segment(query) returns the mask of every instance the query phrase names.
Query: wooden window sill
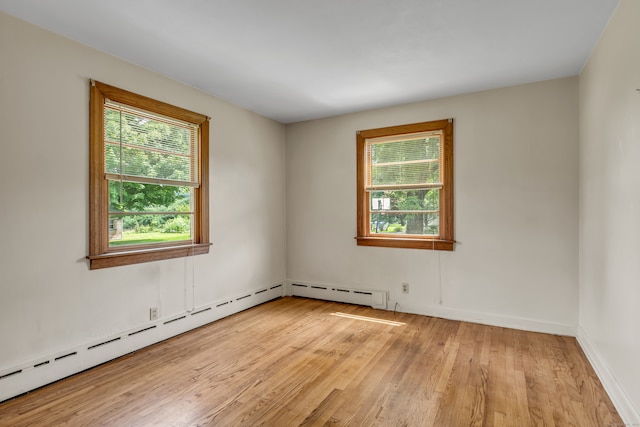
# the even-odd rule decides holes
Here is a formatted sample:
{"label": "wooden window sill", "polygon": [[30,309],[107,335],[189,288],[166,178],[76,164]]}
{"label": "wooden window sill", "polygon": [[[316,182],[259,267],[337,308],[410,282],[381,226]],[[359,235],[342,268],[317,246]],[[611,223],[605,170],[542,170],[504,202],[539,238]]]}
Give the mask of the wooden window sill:
{"label": "wooden window sill", "polygon": [[210,243],[201,243],[201,244],[173,246],[154,248],[134,249],[87,256],[90,262],[90,270],[112,267],[169,259],[209,253]]}
{"label": "wooden window sill", "polygon": [[372,246],[398,248],[420,249],[431,250],[436,250],[453,251],[455,242],[456,241],[437,239],[408,238],[388,237],[377,237],[355,237],[359,246]]}

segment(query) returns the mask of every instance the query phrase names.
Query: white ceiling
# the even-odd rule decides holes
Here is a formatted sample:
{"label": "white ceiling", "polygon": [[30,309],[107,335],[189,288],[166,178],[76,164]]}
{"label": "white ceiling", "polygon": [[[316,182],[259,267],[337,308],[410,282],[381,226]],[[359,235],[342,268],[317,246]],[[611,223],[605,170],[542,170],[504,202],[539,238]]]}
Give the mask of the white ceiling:
{"label": "white ceiling", "polygon": [[52,31],[192,86],[283,123],[288,123],[380,107],[578,74],[619,0],[107,0],[0,0],[0,10]]}

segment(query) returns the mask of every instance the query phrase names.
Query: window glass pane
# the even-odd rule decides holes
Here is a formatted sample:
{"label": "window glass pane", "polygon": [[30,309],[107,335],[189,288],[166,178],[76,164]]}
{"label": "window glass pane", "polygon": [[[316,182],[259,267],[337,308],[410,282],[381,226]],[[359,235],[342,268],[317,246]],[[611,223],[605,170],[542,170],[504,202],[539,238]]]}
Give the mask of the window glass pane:
{"label": "window glass pane", "polygon": [[412,214],[402,213],[377,213],[372,212],[370,218],[371,234],[378,234],[416,235],[426,235],[439,236],[439,213],[416,213]]}
{"label": "window glass pane", "polygon": [[[192,207],[191,203],[193,189],[189,187],[163,186],[155,184],[109,181],[109,241],[110,246],[168,242],[178,240],[191,240]],[[125,215],[117,215],[121,212],[129,214]],[[185,214],[176,214],[183,211]]]}
{"label": "window glass pane", "polygon": [[191,212],[192,188],[184,186],[157,185],[155,184],[114,181],[109,181],[109,212]]}
{"label": "window glass pane", "polygon": [[440,189],[430,189],[428,190],[408,190],[376,191],[370,192],[370,233],[429,235],[439,235],[439,207]]}
{"label": "window glass pane", "polygon": [[189,241],[192,239],[191,234],[191,215],[187,214],[174,215],[154,214],[135,214],[131,215],[109,215],[109,247],[128,245],[148,244],[179,241]]}

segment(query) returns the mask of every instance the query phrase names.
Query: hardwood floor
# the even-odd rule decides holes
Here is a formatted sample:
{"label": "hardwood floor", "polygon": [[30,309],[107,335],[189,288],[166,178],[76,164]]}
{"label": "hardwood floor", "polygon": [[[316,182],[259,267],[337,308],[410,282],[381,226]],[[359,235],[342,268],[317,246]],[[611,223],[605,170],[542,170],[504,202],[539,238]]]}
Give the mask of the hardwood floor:
{"label": "hardwood floor", "polygon": [[574,338],[521,331],[314,300],[287,297],[258,306],[0,404],[0,426],[87,426],[102,425],[125,426],[243,426],[247,425],[286,426],[356,425],[361,426],[598,426],[623,425],[618,414]]}

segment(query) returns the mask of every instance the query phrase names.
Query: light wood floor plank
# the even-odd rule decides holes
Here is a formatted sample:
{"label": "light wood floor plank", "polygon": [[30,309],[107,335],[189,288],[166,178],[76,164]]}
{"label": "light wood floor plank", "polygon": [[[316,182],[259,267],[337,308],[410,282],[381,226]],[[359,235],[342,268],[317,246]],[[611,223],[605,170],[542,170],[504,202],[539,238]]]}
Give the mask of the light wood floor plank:
{"label": "light wood floor plank", "polygon": [[[623,423],[575,339],[386,311],[337,303],[289,297],[258,306],[0,404],[0,426],[89,426],[100,425],[127,426],[330,426],[562,426],[603,426]],[[371,319],[401,322],[398,326],[376,322]]]}

